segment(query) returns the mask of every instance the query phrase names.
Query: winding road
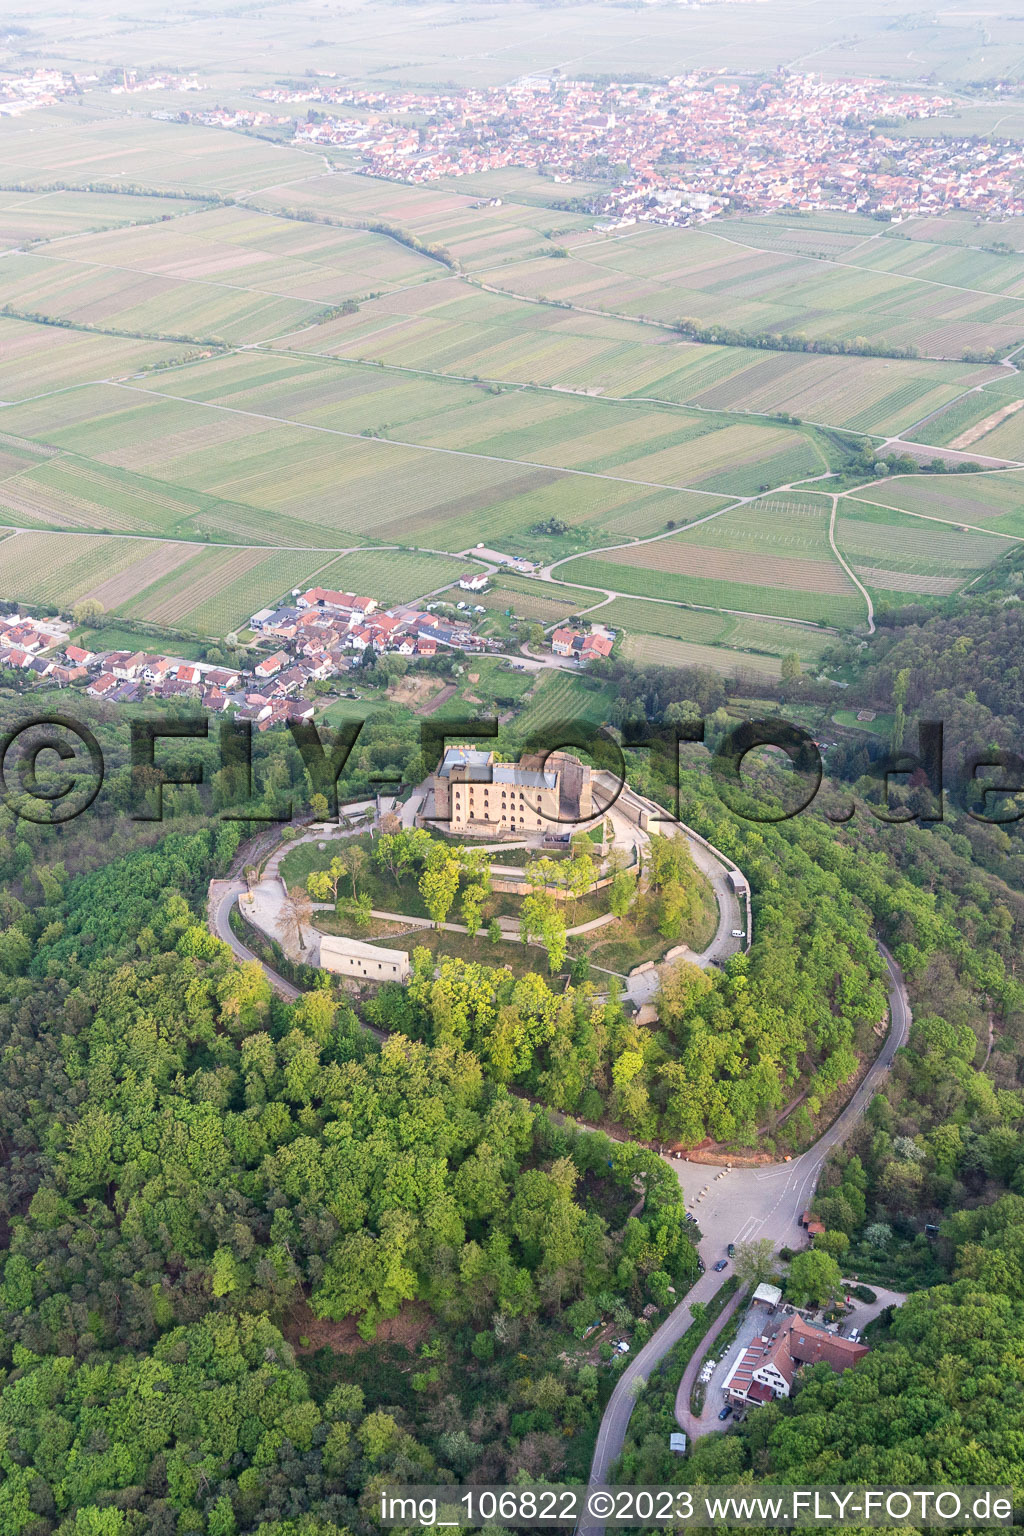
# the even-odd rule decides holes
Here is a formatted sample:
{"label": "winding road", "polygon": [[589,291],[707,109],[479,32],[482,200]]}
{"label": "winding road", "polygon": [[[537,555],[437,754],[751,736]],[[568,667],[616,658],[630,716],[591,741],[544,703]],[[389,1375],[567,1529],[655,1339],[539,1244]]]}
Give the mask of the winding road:
{"label": "winding road", "polygon": [[[842,1113],[816,1143],[792,1162],[745,1169],[715,1165],[672,1162],[691,1197],[710,1186],[698,1209],[703,1234],[699,1250],[707,1268],[681,1302],[637,1354],[629,1359],[619,1377],[600,1423],[589,1479],[591,1489],[607,1484],[612,1467],[622,1451],[639,1379],[645,1380],[691,1325],[693,1302],[707,1303],[723,1285],[725,1276],[714,1273],[711,1265],[725,1255],[726,1244],[769,1236],[777,1246],[802,1246],[805,1235],[798,1219],[811,1199],[825,1158],[850,1134],[891,1067],[896,1052],[908,1039],[911,1011],[902,972],[885,945],[877,943],[888,972],[890,1027],[882,1048]],[[579,1525],[580,1536],[602,1536],[603,1524],[591,1521]]]}

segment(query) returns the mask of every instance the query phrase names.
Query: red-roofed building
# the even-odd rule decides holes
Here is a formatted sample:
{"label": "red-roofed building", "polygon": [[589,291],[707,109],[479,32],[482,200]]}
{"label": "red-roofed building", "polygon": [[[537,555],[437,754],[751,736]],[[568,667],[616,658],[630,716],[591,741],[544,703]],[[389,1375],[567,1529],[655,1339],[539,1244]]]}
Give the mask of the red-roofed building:
{"label": "red-roofed building", "polygon": [[589,634],[584,641],[581,653],[581,660],[586,661],[598,657],[606,657],[611,655],[613,647],[613,640],[605,635]]}
{"label": "red-roofed building", "polygon": [[254,673],[257,677],[265,679],[271,677],[289,662],[289,656],[284,652],[279,651],[259,662],[254,668]]}
{"label": "red-roofed building", "polygon": [[367,615],[373,612],[377,605],[376,600],[353,594],[315,587],[309,590],[297,599],[297,604],[300,608],[321,607],[337,608],[343,611]]}
{"label": "red-roofed building", "polygon": [[760,1336],[740,1355],[727,1375],[723,1386],[729,1401],[759,1405],[773,1397],[789,1397],[798,1371],[803,1367],[824,1362],[840,1373],[855,1365],[869,1352],[867,1347],[794,1315],[786,1319],[777,1332]]}

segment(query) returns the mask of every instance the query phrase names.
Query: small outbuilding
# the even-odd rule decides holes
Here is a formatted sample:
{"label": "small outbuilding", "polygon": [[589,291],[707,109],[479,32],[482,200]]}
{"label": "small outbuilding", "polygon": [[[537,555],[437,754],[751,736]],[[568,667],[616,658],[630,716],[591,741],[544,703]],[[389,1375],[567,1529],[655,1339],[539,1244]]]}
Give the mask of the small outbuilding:
{"label": "small outbuilding", "polygon": [[758,1285],[751,1299],[753,1304],[760,1304],[772,1310],[779,1305],[782,1299],[782,1289],[766,1282]]}

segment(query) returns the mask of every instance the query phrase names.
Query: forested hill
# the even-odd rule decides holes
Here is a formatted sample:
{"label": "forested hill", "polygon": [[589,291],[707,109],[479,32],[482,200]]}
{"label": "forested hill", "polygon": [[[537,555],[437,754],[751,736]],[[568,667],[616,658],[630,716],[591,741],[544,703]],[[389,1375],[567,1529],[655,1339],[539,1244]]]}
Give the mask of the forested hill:
{"label": "forested hill", "polygon": [[[434,1480],[446,1475],[554,1475],[592,1433],[598,1398],[594,1366],[564,1368],[558,1352],[602,1310],[631,1321],[652,1296],[663,1305],[697,1273],[674,1173],[646,1149],[567,1129],[485,1079],[476,1056],[449,1043],[433,1048],[396,1037],[380,1050],[345,1007],[317,989],[289,1007],[274,997],[258,965],[241,966],[198,922],[184,895],[202,884],[215,852],[211,833],[177,834],[79,879],[17,928],[36,953],[2,980],[3,1202],[10,1246],[3,1257],[0,1418],[0,1529],[5,1533],[226,1533],[266,1526],[262,1536],[293,1536],[281,1519],[316,1515],[303,1533],[369,1528],[359,1503],[378,1478]],[[411,1301],[410,1348],[356,1360],[352,1371],[295,1355],[306,1333],[337,1323],[348,1349]]]}
{"label": "forested hill", "polygon": [[1024,603],[1015,592],[984,596],[962,604],[955,613],[936,616],[909,627],[880,630],[864,658],[863,681],[858,683],[858,692],[884,700],[892,699],[899,674],[908,671],[905,713],[943,719],[951,732],[965,729],[982,743],[1021,747],[1024,737]]}

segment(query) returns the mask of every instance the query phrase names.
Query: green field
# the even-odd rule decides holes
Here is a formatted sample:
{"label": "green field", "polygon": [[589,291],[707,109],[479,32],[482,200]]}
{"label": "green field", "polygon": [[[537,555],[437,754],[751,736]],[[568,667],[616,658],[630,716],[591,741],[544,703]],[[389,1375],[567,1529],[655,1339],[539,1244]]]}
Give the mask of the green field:
{"label": "green field", "polygon": [[123,377],[186,357],[193,349],[186,343],[140,340],[36,324],[0,315],[0,399],[14,401],[51,391],[68,388],[106,376]]}
{"label": "green field", "polygon": [[874,483],[851,493],[849,500],[873,504],[913,513],[931,521],[931,527],[943,522],[961,526],[979,526],[1010,539],[1024,538],[1024,471],[1000,471],[995,473],[934,476],[902,476]]}
{"label": "green field", "polygon": [[666,638],[697,647],[725,647],[732,655],[747,653],[778,659],[788,651],[795,651],[804,662],[814,662],[831,643],[830,637],[808,625],[765,621],[697,610],[657,601],[641,601],[636,598],[616,598],[593,615],[612,628],[620,628],[634,639]]}
{"label": "green field", "polygon": [[633,633],[623,641],[621,653],[636,664],[672,667],[695,667],[708,668],[731,677],[779,677],[780,663],[774,658],[735,651],[730,649],[660,636]]}
{"label": "green field", "polygon": [[791,492],[779,497],[767,497],[727,510],[697,528],[663,539],[613,550],[600,557],[581,557],[560,568],[560,574],[622,593],[750,613],[847,626],[857,624],[864,615],[864,602],[831,552],[826,538],[831,501],[822,495]]}
{"label": "green field", "polygon": [[511,729],[518,741],[555,726],[579,721],[598,726],[608,719],[614,694],[610,688],[601,686],[584,674],[578,675],[561,670],[551,669],[541,675],[532,698],[517,716]]}
{"label": "green field", "polygon": [[0,244],[15,246],[154,220],[178,217],[191,212],[201,205],[198,201],[180,198],[170,199],[60,190],[38,191],[1,190],[0,195]]}
{"label": "green field", "polygon": [[438,264],[385,237],[363,231],[324,228],[260,214],[250,209],[211,207],[189,217],[89,235],[5,257],[4,302],[18,311],[149,335],[238,342],[263,341],[306,327],[329,307],[438,276]]}
{"label": "green field", "polygon": [[758,332],[803,333],[813,337],[875,341],[916,347],[924,354],[957,359],[965,347],[1003,347],[1024,338],[1024,263],[1007,276],[1006,263],[983,252],[940,252],[937,258],[921,243],[884,241],[837,259],[775,249],[771,234],[765,249],[756,230],[724,220],[714,228],[678,230],[638,226],[625,235],[593,236],[572,246],[570,259],[554,263],[534,258],[486,271],[487,280],[507,292],[562,302],[672,325],[681,317]]}
{"label": "green field", "polygon": [[[27,184],[0,199],[22,246],[4,255],[4,301],[14,310],[69,325],[0,316],[0,524],[22,530],[5,549],[3,592],[65,602],[96,589],[110,612],[211,636],[243,624],[252,611],[309,579],[373,594],[382,605],[419,598],[453,581],[465,567],[458,554],[481,543],[558,567],[550,584],[499,574],[483,601],[492,631],[505,632],[504,611],[550,627],[616,593],[597,613],[625,630],[633,654],[700,655],[700,646],[773,664],[790,647],[813,663],[823,635],[771,619],[856,629],[866,605],[828,545],[829,498],[772,488],[807,482],[836,466],[839,449],[818,425],[881,438],[911,429],[925,441],[1024,458],[1023,386],[1010,369],[960,361],[963,348],[1002,347],[1024,335],[1024,260],[1011,222],[1004,251],[983,248],[970,220],[916,220],[898,229],[856,214],[737,216],[682,230],[642,222],[606,235],[589,214],[553,206],[587,190],[515,169],[416,187],[351,173],[356,155],[155,119],[102,91],[85,101],[0,123],[6,178]],[[1019,488],[1013,476],[894,477],[842,498],[838,545],[875,599],[951,596],[1024,535]],[[682,317],[748,330],[908,345],[938,356],[892,359],[686,342],[675,327]],[[141,188],[145,195],[87,190],[89,184]],[[238,78],[225,83],[225,100],[243,102]],[[619,21],[600,17],[596,30],[618,36]]]}
{"label": "green field", "polygon": [[413,551],[371,548],[356,551],[337,558],[324,565],[317,577],[317,585],[374,597],[381,606],[415,600],[458,579],[467,569],[467,561]]}
{"label": "green field", "polygon": [[948,596],[1016,546],[992,534],[960,531],[891,511],[844,500],[836,528],[837,545],[865,585],[877,595],[900,594],[939,597]]}
{"label": "green field", "polygon": [[[220,538],[322,547],[376,537],[460,550],[483,540],[548,557],[693,521],[724,504],[715,490],[751,493],[764,484],[821,472],[825,461],[812,440],[797,430],[661,409],[615,405],[528,392],[496,397],[479,386],[420,379],[401,380],[359,367],[245,353],[118,386],[99,382],[58,398],[41,398],[7,408],[3,422],[11,433],[88,460],[99,505],[94,512],[71,505],[69,514],[88,525],[154,531],[151,502],[132,523],[129,497],[146,481],[159,500],[171,496],[168,519],[195,516],[195,528]],[[120,516],[110,518],[103,483],[111,470],[137,478],[120,484]],[[529,531],[553,518],[570,526],[569,539],[548,540]],[[46,520],[47,497],[33,484],[32,519]],[[65,485],[51,488],[58,518],[64,494],[78,495]],[[685,490],[691,481],[711,494]],[[181,491],[191,495],[179,514]]]}

